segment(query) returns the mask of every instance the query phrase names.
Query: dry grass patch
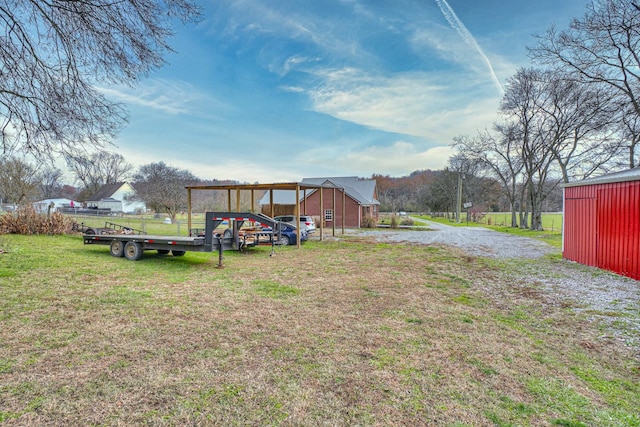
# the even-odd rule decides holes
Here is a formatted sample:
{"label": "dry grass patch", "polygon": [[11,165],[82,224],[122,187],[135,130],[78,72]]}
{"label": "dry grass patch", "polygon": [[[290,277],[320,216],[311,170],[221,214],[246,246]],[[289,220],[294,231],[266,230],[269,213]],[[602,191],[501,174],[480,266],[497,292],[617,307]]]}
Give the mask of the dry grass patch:
{"label": "dry grass patch", "polygon": [[[638,425],[638,363],[622,345],[602,340],[595,325],[565,308],[544,304],[536,293],[523,289],[508,293],[510,282],[496,267],[447,248],[374,243],[367,241],[310,242],[300,250],[285,247],[269,258],[269,249],[225,254],[225,269],[216,269],[217,259],[209,254],[189,254],[181,258],[146,255],[139,263],[111,258],[106,247],[83,247],[76,237],[14,238],[10,243],[15,249],[0,258],[0,268],[11,268],[12,277],[0,275],[0,296],[5,303],[0,312],[0,420],[9,425],[441,425],[445,426],[522,425]],[[64,259],[50,252],[51,246],[61,249]]]}

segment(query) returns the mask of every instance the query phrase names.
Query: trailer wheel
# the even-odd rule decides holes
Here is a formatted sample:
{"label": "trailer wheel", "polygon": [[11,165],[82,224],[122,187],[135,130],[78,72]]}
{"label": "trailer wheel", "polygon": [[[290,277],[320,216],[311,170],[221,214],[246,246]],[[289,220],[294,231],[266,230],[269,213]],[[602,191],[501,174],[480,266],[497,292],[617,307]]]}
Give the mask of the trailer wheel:
{"label": "trailer wheel", "polygon": [[173,256],[181,256],[185,255],[185,251],[173,250],[171,251]]}
{"label": "trailer wheel", "polygon": [[126,259],[134,261],[138,260],[142,257],[143,251],[142,247],[138,242],[127,242],[124,248],[124,255]]}
{"label": "trailer wheel", "polygon": [[115,240],[111,242],[110,247],[110,252],[112,256],[117,257],[122,257],[124,256],[125,244],[123,241]]}
{"label": "trailer wheel", "polygon": [[158,249],[157,252],[160,255],[165,255],[169,253],[170,251],[171,250],[162,249]]}

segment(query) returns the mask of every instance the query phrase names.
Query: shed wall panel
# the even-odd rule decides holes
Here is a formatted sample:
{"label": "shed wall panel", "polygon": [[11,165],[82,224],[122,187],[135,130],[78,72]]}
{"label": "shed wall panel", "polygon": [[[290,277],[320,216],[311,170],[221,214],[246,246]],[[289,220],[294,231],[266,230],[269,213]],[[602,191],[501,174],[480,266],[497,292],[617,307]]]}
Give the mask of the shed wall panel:
{"label": "shed wall panel", "polygon": [[640,281],[640,180],[570,187],[565,188],[565,224],[563,240],[563,257],[585,264],[609,270]]}
{"label": "shed wall panel", "polygon": [[565,200],[565,216],[571,220],[565,220],[563,236],[564,241],[563,257],[580,263],[592,266],[597,266],[596,247],[596,198],[573,198]]}
{"label": "shed wall panel", "polygon": [[595,186],[585,186],[583,187],[571,187],[565,188],[565,195],[566,199],[587,198],[596,198],[596,191]]}
{"label": "shed wall panel", "polygon": [[640,226],[640,186],[633,183],[604,184],[598,191],[598,267],[606,269],[636,279],[640,279],[640,272],[638,266],[638,258],[640,254],[639,240]]}

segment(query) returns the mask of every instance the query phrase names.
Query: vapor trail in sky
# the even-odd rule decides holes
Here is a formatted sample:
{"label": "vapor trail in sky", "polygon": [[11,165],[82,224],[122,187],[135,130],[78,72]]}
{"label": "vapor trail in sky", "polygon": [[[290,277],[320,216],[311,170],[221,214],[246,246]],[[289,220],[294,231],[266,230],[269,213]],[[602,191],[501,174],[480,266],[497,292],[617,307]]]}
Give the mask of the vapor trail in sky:
{"label": "vapor trail in sky", "polygon": [[503,94],[504,90],[495,73],[492,65],[489,59],[484,53],[473,36],[457,16],[446,0],[435,0],[439,8],[451,27],[453,29],[460,35],[463,40],[474,48],[480,55],[488,67],[491,77]]}

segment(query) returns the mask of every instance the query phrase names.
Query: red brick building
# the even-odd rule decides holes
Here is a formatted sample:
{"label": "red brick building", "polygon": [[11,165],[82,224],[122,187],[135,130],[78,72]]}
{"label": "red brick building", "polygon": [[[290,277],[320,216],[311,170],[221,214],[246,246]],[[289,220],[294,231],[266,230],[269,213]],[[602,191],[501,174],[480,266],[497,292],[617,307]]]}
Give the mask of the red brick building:
{"label": "red brick building", "polygon": [[[377,221],[379,212],[379,204],[377,192],[376,181],[368,179],[360,179],[356,177],[335,177],[333,178],[306,178],[302,180],[301,184],[330,186],[335,188],[326,188],[309,190],[300,195],[300,204],[301,214],[314,216],[316,221],[323,220],[325,227],[334,226],[339,227],[343,225],[343,217],[345,226],[351,228],[360,228],[367,217]],[[284,190],[275,190],[273,194],[276,215],[293,214],[295,207],[295,192]],[[269,192],[259,202],[264,207],[270,205]]]}

